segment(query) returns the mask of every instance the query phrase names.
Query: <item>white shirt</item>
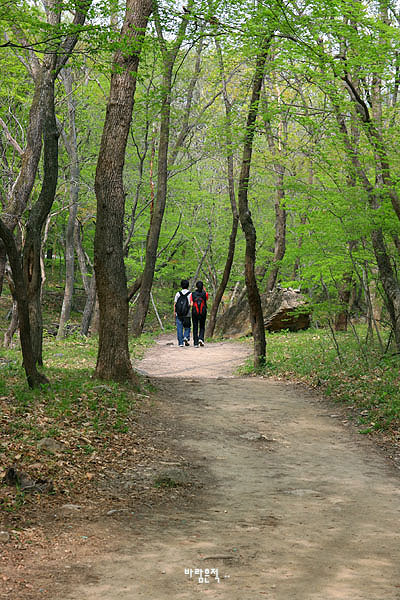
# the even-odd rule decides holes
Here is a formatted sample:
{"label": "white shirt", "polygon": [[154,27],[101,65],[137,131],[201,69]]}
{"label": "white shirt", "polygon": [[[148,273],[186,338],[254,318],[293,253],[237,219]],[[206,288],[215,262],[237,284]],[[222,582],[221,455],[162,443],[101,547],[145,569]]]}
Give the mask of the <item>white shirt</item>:
{"label": "white shirt", "polygon": [[[175,296],[174,303],[175,305],[181,293],[184,294],[188,294],[189,290],[187,289],[182,289],[181,292],[177,292]],[[191,301],[191,293],[189,293],[188,297],[189,305]]]}

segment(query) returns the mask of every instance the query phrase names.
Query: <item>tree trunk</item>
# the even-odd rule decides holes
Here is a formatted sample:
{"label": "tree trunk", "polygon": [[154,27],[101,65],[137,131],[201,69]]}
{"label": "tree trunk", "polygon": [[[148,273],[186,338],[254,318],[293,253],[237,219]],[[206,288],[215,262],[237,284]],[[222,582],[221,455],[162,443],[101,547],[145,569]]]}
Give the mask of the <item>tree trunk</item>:
{"label": "tree trunk", "polygon": [[372,231],[371,236],[374,251],[378,266],[380,278],[386,297],[386,305],[388,310],[392,325],[393,332],[397,350],[400,351],[400,288],[389,257],[386,247],[382,230],[378,229]]}
{"label": "tree trunk", "polygon": [[15,289],[15,297],[17,301],[18,309],[18,315],[20,334],[20,339],[23,358],[23,363],[29,387],[33,388],[48,382],[47,378],[37,370],[35,357],[32,348],[31,333],[27,292],[24,276],[21,263],[21,256],[16,245],[13,235],[0,218],[0,237],[4,243],[11,267]]}
{"label": "tree trunk", "polygon": [[23,248],[23,270],[29,305],[29,314],[33,347],[33,354],[38,365],[43,365],[42,352],[42,336],[43,330],[41,304],[42,275],[41,270],[41,234],[43,226],[49,213],[55,197],[58,177],[58,134],[55,116],[54,97],[54,78],[50,75],[46,83],[45,106],[45,114],[43,131],[44,147],[44,170],[42,186],[38,199],[31,211],[26,227],[26,236]]}
{"label": "tree trunk", "polygon": [[[10,197],[8,201],[6,210],[2,214],[2,221],[9,230],[13,231],[20,217],[26,208],[34,183],[40,158],[42,146],[42,130],[45,104],[44,95],[46,87],[44,83],[45,70],[36,78],[34,93],[29,113],[28,127],[26,137],[26,144],[22,158],[18,176],[12,188]],[[5,251],[3,243],[0,243],[0,295],[2,291],[6,261]]]}
{"label": "tree trunk", "polygon": [[[17,302],[21,344],[28,385],[32,387],[48,382],[47,378],[36,370],[36,364],[42,364],[41,267],[41,231],[50,210],[55,195],[58,173],[58,137],[54,109],[54,83],[57,76],[68,60],[78,40],[79,26],[84,24],[91,2],[78,5],[72,23],[77,26],[75,33],[62,38],[57,48],[51,40],[51,51],[44,53],[43,65],[40,65],[35,55],[31,54],[31,71],[34,75],[35,83],[35,92],[30,111],[26,147],[23,154],[21,168],[6,209],[0,219],[0,236],[6,248],[13,275]],[[31,209],[26,229],[26,235],[22,257],[18,250],[12,231],[26,207],[35,181],[41,150],[42,134],[44,142],[44,175],[41,191],[38,199]],[[60,22],[62,12],[50,5],[47,15],[49,25],[54,25]],[[4,276],[1,272],[0,279]]]}
{"label": "tree trunk", "polygon": [[275,212],[275,239],[273,263],[273,267],[269,274],[266,287],[266,291],[271,292],[275,287],[280,266],[280,262],[284,257],[286,249],[286,220],[287,214],[284,205],[285,194],[284,189],[284,167],[279,164],[275,164],[276,180],[276,189]]}
{"label": "tree trunk", "polygon": [[132,335],[136,337],[141,335],[148,310],[155,269],[159,239],[165,209],[167,194],[168,166],[168,152],[170,132],[171,94],[172,87],[173,69],[180,48],[183,41],[188,21],[188,15],[192,4],[190,0],[187,8],[188,12],[184,13],[176,39],[171,49],[167,51],[167,45],[163,37],[158,13],[156,13],[155,23],[162,50],[163,60],[162,98],[160,132],[158,154],[157,189],[154,207],[151,217],[149,230],[147,235],[145,264],[141,281],[140,294],[133,315]]}
{"label": "tree trunk", "polygon": [[62,75],[65,91],[67,96],[69,119],[69,135],[64,138],[67,151],[70,161],[70,196],[69,215],[66,233],[66,246],[65,250],[66,264],[66,276],[63,301],[57,335],[57,339],[59,340],[65,337],[65,327],[70,317],[73,296],[75,276],[75,254],[74,250],[75,232],[79,192],[79,180],[80,174],[77,141],[75,118],[76,101],[73,96],[72,83],[72,77],[69,70],[65,70]]}
{"label": "tree trunk", "polygon": [[162,82],[162,87],[164,94],[161,112],[161,118],[159,142],[158,157],[157,191],[149,228],[146,245],[146,251],[145,264],[141,280],[140,295],[134,311],[133,319],[132,332],[133,336],[137,337],[141,335],[148,310],[150,299],[150,294],[153,282],[159,238],[162,223],[166,204],[168,168],[167,169],[169,139],[172,74],[173,65],[169,65],[164,75]]}
{"label": "tree trunk", "polygon": [[122,380],[136,380],[130,360],[128,344],[128,299],[126,275],[124,261],[123,234],[125,203],[125,194],[123,186],[123,172],[127,139],[131,123],[140,53],[148,20],[152,10],[152,0],[128,0],[125,18],[121,33],[121,39],[129,44],[129,48],[135,48],[130,52],[117,51],[114,57],[110,91],[95,178],[95,187],[97,202],[97,217],[94,246],[95,270],[100,312],[99,337],[99,346],[95,376],[101,379]]}
{"label": "tree trunk", "polygon": [[335,316],[334,323],[334,327],[335,331],[347,331],[348,324],[349,310],[349,306],[351,295],[352,278],[350,274],[344,276],[338,291],[339,300],[342,307],[343,307]]}
{"label": "tree trunk", "polygon": [[[74,32],[64,37],[60,37],[60,42],[57,47],[52,38],[49,47],[44,53],[45,58],[41,66],[34,53],[30,53],[30,73],[33,74],[35,85],[33,98],[30,109],[26,137],[26,145],[23,152],[18,176],[12,188],[6,209],[2,214],[2,220],[6,227],[12,232],[28,204],[36,177],[41,154],[43,125],[47,103],[46,96],[48,92],[48,83],[49,79],[54,81],[61,70],[66,64],[75,47],[79,37],[80,27],[85,23],[86,17],[91,5],[91,0],[83,2],[78,2],[71,22],[76,28]],[[48,24],[52,26],[60,22],[61,16],[61,9],[49,5],[47,10]],[[0,241],[0,295],[2,291],[5,264],[3,245]]]}
{"label": "tree trunk", "polygon": [[265,362],[266,345],[263,315],[260,296],[255,274],[256,246],[256,233],[248,204],[248,188],[254,135],[259,105],[264,68],[270,45],[271,37],[265,37],[257,59],[247,120],[238,193],[239,215],[241,226],[244,233],[246,242],[245,259],[245,278],[249,304],[251,325],[254,342],[254,368],[262,367]]}
{"label": "tree trunk", "polygon": [[90,326],[92,319],[95,306],[96,302],[96,280],[94,274],[91,281],[89,290],[87,296],[82,318],[81,327],[81,335],[88,336]]}
{"label": "tree trunk", "polygon": [[[383,232],[381,228],[376,228],[371,231],[371,239],[375,257],[377,262],[379,275],[385,294],[385,300],[392,326],[396,347],[400,352],[400,286],[395,273],[392,267],[390,257],[387,251]],[[340,113],[338,107],[334,105],[337,121],[344,140],[345,148],[352,165],[367,195],[370,207],[373,212],[380,208],[380,189],[375,190],[368,178],[360,162],[356,149],[352,146],[344,120]]]}
{"label": "tree trunk", "polygon": [[5,332],[4,337],[3,344],[5,348],[10,348],[12,343],[13,336],[18,328],[18,305],[15,299],[13,302],[11,313],[11,318],[9,326]]}
{"label": "tree trunk", "polygon": [[91,277],[90,276],[90,271],[88,268],[88,263],[90,262],[83,248],[82,244],[82,240],[80,230],[80,224],[77,219],[75,223],[74,238],[74,245],[76,250],[78,262],[81,274],[83,285],[87,295],[89,293]]}
{"label": "tree trunk", "polygon": [[18,327],[18,305],[15,294],[15,288],[11,272],[6,268],[6,273],[8,280],[10,291],[12,295],[13,300],[10,323],[4,335],[3,344],[5,348],[11,347],[13,337]]}
{"label": "tree trunk", "polygon": [[[280,262],[284,257],[286,249],[286,227],[287,213],[284,205],[285,197],[284,181],[285,171],[285,167],[283,163],[283,154],[285,153],[287,140],[287,112],[285,120],[280,113],[277,131],[274,136],[268,104],[267,94],[265,94],[264,100],[265,112],[264,119],[268,145],[271,153],[274,158],[274,168],[276,193],[275,198],[275,231],[274,254],[266,286],[266,291],[271,292],[275,287],[280,267]],[[277,86],[278,105],[281,107],[281,92]],[[271,88],[273,87],[273,82],[268,78],[268,82]]]}
{"label": "tree trunk", "polygon": [[239,223],[239,216],[237,207],[235,194],[234,173],[233,147],[231,125],[231,104],[228,95],[222,53],[221,47],[216,37],[215,42],[217,49],[219,60],[225,108],[225,131],[227,154],[227,176],[229,195],[232,213],[232,223],[227,255],[224,269],[220,284],[215,294],[214,300],[210,310],[207,326],[206,337],[212,337],[214,333],[218,310],[224,293],[229,280],[235,252],[237,232]]}

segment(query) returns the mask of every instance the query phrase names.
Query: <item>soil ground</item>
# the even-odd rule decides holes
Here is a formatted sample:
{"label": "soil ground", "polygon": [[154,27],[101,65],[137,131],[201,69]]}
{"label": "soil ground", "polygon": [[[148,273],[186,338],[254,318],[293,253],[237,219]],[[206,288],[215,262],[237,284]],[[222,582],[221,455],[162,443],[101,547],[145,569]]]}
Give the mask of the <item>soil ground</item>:
{"label": "soil ground", "polygon": [[186,600],[200,598],[239,600],[400,600],[400,546],[399,542],[400,490],[398,469],[369,440],[358,435],[343,411],[299,385],[260,378],[242,378],[234,376],[235,369],[251,351],[245,344],[215,343],[202,348],[178,348],[172,336],[163,336],[136,366],[155,382],[158,392],[152,407],[154,448],[161,444],[169,448],[168,458],[143,469],[136,465],[136,476],[152,487],[156,473],[164,492],[160,502],[130,501],[129,494],[118,508],[99,506],[96,515],[96,501],[64,515],[50,539],[43,539],[43,550],[25,561],[25,580],[31,595],[9,596],[0,594],[0,598],[51,598],[55,600]]}

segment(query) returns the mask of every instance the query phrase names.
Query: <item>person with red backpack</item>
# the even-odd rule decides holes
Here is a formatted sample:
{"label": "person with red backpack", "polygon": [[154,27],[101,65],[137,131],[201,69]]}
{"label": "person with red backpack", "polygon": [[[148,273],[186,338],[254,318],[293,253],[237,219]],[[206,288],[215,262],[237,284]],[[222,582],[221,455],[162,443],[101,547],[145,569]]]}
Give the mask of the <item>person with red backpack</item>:
{"label": "person with red backpack", "polygon": [[191,295],[192,315],[193,335],[194,347],[204,346],[205,323],[207,314],[207,307],[208,293],[205,291],[202,280],[196,283],[196,288]]}

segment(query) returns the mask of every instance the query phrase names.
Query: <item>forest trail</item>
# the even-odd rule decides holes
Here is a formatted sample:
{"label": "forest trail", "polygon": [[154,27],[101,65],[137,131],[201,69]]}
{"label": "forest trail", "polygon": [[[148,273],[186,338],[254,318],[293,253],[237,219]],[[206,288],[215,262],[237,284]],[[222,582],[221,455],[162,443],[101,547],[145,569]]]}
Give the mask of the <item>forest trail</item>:
{"label": "forest trail", "polygon": [[[189,600],[200,598],[237,600],[400,600],[400,550],[398,524],[400,513],[399,472],[374,449],[371,443],[345,424],[332,406],[300,386],[258,378],[233,377],[234,367],[243,362],[249,350],[246,346],[232,343],[211,344],[203,348],[178,348],[172,337],[162,337],[136,366],[156,379],[169,435],[183,457],[191,463],[190,476],[196,483],[196,496],[189,505],[167,506],[135,514],[125,522],[118,550],[99,555],[91,564],[91,578],[74,586],[72,578],[63,600]],[[202,583],[195,569],[215,571]],[[217,569],[219,581],[214,576]]]}

